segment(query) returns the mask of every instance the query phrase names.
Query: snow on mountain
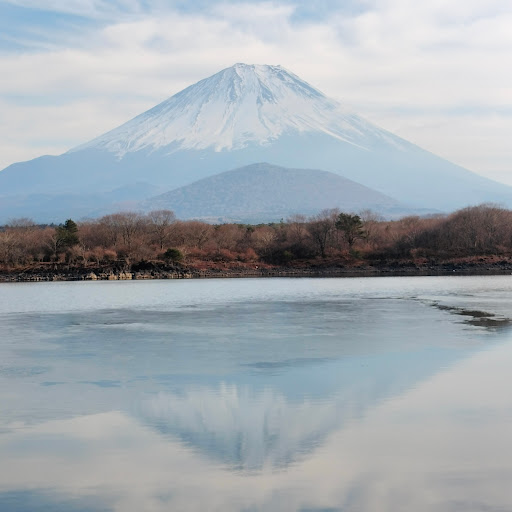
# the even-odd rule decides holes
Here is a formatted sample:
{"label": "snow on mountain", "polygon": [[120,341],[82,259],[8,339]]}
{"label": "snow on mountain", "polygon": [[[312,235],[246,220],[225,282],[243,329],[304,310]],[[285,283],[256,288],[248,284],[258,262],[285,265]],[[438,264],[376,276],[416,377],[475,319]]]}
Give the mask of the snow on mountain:
{"label": "snow on mountain", "polygon": [[369,143],[376,138],[402,147],[401,140],[379,129],[343,108],[339,103],[329,98],[281,66],[236,64],[187,88],[151,109],[119,127],[87,143],[71,150],[76,151],[89,148],[106,149],[121,158],[127,153],[149,148],[154,149],[167,147],[169,153],[184,150],[212,148],[216,151],[242,149],[253,143],[263,145],[271,143],[284,134],[314,132],[324,134],[364,149],[369,149]]}
{"label": "snow on mountain", "polygon": [[13,216],[29,216],[46,221],[62,221],[62,215],[79,217],[114,207],[131,208],[143,199],[188,185],[198,180],[259,162],[265,162],[287,168],[319,169],[337,174],[384,194],[411,208],[447,211],[473,204],[493,202],[512,207],[512,187],[487,179],[432,154],[366,121],[280,66],[237,64],[189,87],[117,128],[59,156],[46,156],[11,165],[0,173],[0,223]]}

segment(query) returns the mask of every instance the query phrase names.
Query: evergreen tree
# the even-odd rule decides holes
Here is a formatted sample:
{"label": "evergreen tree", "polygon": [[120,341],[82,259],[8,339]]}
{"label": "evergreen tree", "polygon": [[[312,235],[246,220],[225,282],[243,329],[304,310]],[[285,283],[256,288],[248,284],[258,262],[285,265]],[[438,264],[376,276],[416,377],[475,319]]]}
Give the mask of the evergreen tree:
{"label": "evergreen tree", "polygon": [[363,222],[359,216],[345,213],[340,213],[335,223],[336,229],[343,231],[346,240],[349,245],[350,251],[354,243],[357,239],[361,239],[365,238],[366,234]]}
{"label": "evergreen tree", "polygon": [[170,248],[165,251],[164,256],[165,259],[172,262],[179,262],[183,260],[184,258],[183,253],[178,249],[174,248]]}
{"label": "evergreen tree", "polygon": [[71,219],[67,219],[64,224],[59,225],[56,229],[56,244],[58,249],[62,250],[73,247],[79,243],[78,232],[78,228],[76,223]]}

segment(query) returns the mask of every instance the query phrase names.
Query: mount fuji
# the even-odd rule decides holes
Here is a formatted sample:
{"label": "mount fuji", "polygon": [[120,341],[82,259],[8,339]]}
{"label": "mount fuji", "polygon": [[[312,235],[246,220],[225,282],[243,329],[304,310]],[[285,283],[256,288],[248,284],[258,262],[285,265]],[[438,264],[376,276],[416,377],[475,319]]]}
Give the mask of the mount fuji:
{"label": "mount fuji", "polygon": [[337,174],[377,191],[412,209],[426,208],[447,211],[472,204],[494,202],[512,206],[512,188],[482,177],[432,154],[364,120],[281,66],[237,64],[191,86],[124,124],[59,156],[44,156],[30,161],[13,164],[0,172],[0,222],[14,216],[30,216],[39,221],[53,221],[72,216],[78,218],[114,205],[120,209],[137,206],[138,202],[228,170],[263,162],[288,168],[319,169]]}

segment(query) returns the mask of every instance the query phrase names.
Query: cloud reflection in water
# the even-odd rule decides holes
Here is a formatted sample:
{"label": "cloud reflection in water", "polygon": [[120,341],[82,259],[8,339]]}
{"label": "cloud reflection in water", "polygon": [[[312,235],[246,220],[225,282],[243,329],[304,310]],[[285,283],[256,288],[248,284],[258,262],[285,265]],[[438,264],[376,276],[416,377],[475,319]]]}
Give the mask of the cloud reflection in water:
{"label": "cloud reflection in water", "polygon": [[[106,508],[118,511],[163,510],[284,510],[323,509],[399,511],[509,510],[512,506],[508,483],[512,475],[512,445],[509,440],[512,423],[512,404],[506,391],[511,384],[512,342],[477,354],[396,397],[376,405],[366,416],[327,433],[325,440],[282,472],[252,455],[252,448],[266,442],[262,430],[270,428],[266,452],[267,461],[285,460],[293,450],[294,439],[306,439],[318,421],[336,421],[335,402],[303,404],[295,410],[282,396],[271,394],[252,395],[232,386],[211,390],[191,392],[181,397],[162,395],[149,402],[154,415],[166,418],[180,405],[189,408],[175,422],[199,425],[205,421],[204,430],[224,434],[225,449],[234,453],[238,433],[245,431],[248,444],[243,460],[248,468],[260,465],[257,471],[234,471],[193,449],[177,437],[162,434],[121,411],[53,421],[13,431],[0,437],[0,448],[3,453],[0,500],[15,489],[32,493],[42,489],[52,490],[55,502],[100,495]],[[47,441],[59,438],[67,449],[47,450]],[[279,429],[292,424],[290,439],[280,439]],[[217,396],[218,413],[202,399],[212,397]],[[258,412],[248,413],[248,406],[256,406]],[[49,504],[47,510],[59,510]]]}

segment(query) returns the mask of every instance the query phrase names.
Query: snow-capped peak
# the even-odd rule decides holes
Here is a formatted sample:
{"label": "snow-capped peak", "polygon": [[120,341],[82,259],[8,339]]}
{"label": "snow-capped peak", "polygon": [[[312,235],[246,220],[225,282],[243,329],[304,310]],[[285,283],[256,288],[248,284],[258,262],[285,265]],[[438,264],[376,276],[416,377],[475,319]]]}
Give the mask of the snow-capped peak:
{"label": "snow-capped peak", "polygon": [[192,85],[151,109],[117,128],[71,151],[92,148],[106,149],[120,157],[127,153],[145,149],[167,148],[169,152],[185,149],[200,149],[211,148],[216,151],[240,149],[250,144],[266,145],[284,134],[311,132],[319,132],[365,148],[365,138],[371,133],[373,137],[388,138],[388,134],[342,108],[339,103],[329,98],[281,66],[261,65],[250,65],[238,63]]}

